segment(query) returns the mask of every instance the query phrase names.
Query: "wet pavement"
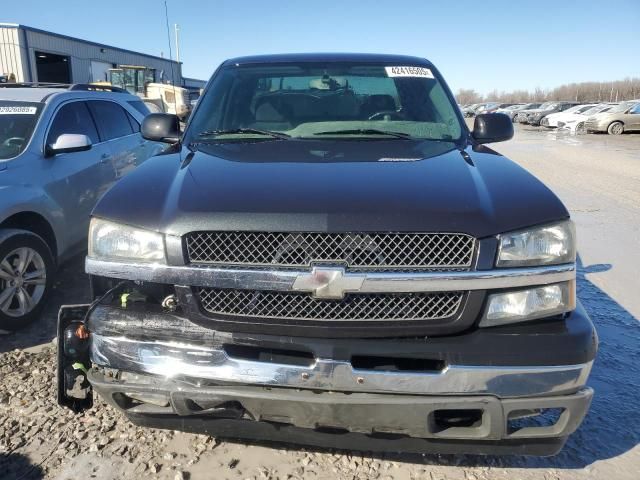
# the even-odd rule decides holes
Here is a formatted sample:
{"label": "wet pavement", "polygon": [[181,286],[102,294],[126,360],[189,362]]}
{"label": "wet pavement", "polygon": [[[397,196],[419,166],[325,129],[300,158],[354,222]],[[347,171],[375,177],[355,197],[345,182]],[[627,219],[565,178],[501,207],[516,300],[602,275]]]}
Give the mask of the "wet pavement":
{"label": "wet pavement", "polygon": [[[565,479],[584,478],[620,480],[640,478],[640,299],[638,292],[640,264],[640,135],[577,135],[517,125],[514,140],[492,146],[498,151],[510,157],[544,181],[566,204],[577,226],[579,249],[578,296],[596,325],[600,340],[600,350],[589,381],[596,393],[589,415],[558,456],[547,458],[455,456],[391,456],[380,464],[381,472],[368,478],[409,479],[417,478],[446,479]],[[193,479],[213,470],[220,472],[219,478],[276,478],[292,472],[293,478],[314,474],[314,478],[362,478],[361,467],[366,463],[371,473],[377,463],[365,457],[323,454],[305,456],[299,452],[223,443],[224,448],[209,451],[207,446],[198,461],[189,463]],[[64,303],[81,303],[89,298],[88,284],[82,271],[83,261],[79,257],[61,268],[52,299],[41,321],[26,330],[0,338],[0,366],[13,348],[37,352],[54,337],[57,308]],[[75,457],[64,452],[45,460],[30,472],[50,478],[68,478],[64,472],[87,479],[93,469],[119,465],[118,455],[96,449],[88,456]],[[35,457],[40,458],[49,445],[32,444],[28,442],[12,454],[22,462]],[[170,441],[176,451],[184,450],[188,457],[190,444],[199,436],[176,434]],[[167,468],[153,474],[145,467],[141,472],[151,477],[174,478],[174,471]],[[1,410],[0,421],[19,418],[19,414],[10,410]],[[240,459],[243,470],[226,468],[235,459]],[[159,456],[166,446],[153,444]],[[127,430],[122,417],[118,417],[119,428]],[[154,435],[148,435],[148,442],[154,441]]]}

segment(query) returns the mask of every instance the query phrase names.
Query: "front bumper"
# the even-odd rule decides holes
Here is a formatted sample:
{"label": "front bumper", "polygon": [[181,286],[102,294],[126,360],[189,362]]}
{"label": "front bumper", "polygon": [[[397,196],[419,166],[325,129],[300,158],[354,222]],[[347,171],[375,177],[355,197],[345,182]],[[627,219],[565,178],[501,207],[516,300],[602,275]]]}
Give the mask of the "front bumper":
{"label": "front bumper", "polygon": [[549,117],[544,117],[540,120],[539,124],[542,126],[549,128],[556,128],[560,125],[559,124],[558,120],[554,119],[549,119]]}
{"label": "front bumper", "polygon": [[[320,358],[310,359],[310,365],[272,363],[267,361],[255,361],[231,356],[224,347],[214,348],[186,343],[138,340],[121,337],[109,337],[93,334],[91,344],[91,359],[94,364],[118,370],[156,375],[168,378],[190,378],[200,382],[227,383],[328,391],[430,395],[488,394],[506,398],[573,392],[585,384],[591,368],[591,362],[570,365],[528,366],[499,366],[432,363],[433,367],[422,372],[373,370],[356,368],[350,361]],[[289,357],[295,359],[295,351],[289,350]]]}
{"label": "front bumper", "polygon": [[547,117],[530,116],[529,118],[528,116],[528,123],[531,125],[537,126],[541,126],[542,125],[542,121]]}
{"label": "front bumper", "polygon": [[[569,395],[506,399],[489,396],[460,395],[456,396],[412,395],[331,392],[254,386],[202,385],[160,377],[138,376],[126,382],[106,375],[95,369],[88,374],[92,385],[111,405],[123,411],[131,418],[150,426],[172,428],[179,422],[181,430],[190,423],[196,430],[219,435],[244,438],[257,436],[242,434],[247,424],[266,423],[298,431],[332,432],[334,438],[349,433],[374,438],[427,440],[449,442],[468,442],[466,451],[481,453],[495,453],[490,447],[497,442],[503,443],[557,439],[546,454],[555,453],[580,424],[590,405],[593,393],[588,387]],[[526,415],[540,416],[540,424],[528,422]],[[556,417],[544,417],[551,411],[560,411]],[[521,447],[525,443],[519,443],[518,453],[530,453]],[[230,423],[236,425],[231,431],[227,430]],[[323,446],[337,446],[334,441]],[[446,451],[439,447],[429,451]]]}
{"label": "front bumper", "polygon": [[[593,394],[585,385],[596,350],[597,336],[581,305],[563,320],[533,322],[529,324],[476,330],[463,335],[428,338],[384,339],[330,339],[240,334],[210,330],[173,314],[100,306],[89,317],[91,369],[87,375],[94,389],[133,421],[143,425],[207,433],[220,437],[292,442],[323,447],[409,452],[555,454],[584,418]],[[421,370],[394,370],[385,364],[393,364],[393,358],[420,359],[426,367]],[[372,367],[358,366],[356,358],[385,358]],[[551,422],[546,416],[553,411],[560,412]],[[542,422],[526,424],[528,417]]]}
{"label": "front bumper", "polygon": [[609,124],[609,122],[605,122],[591,121],[588,120],[585,124],[585,129],[589,132],[606,132]]}

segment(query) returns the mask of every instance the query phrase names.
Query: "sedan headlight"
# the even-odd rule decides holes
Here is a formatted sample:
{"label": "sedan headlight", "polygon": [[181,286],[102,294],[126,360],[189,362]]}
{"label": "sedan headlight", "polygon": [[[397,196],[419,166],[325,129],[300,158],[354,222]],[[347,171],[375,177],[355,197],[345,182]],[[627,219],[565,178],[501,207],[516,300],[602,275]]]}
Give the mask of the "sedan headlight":
{"label": "sedan headlight", "polygon": [[576,257],[575,232],[574,223],[569,220],[551,225],[503,234],[499,236],[499,248],[496,266],[501,267],[548,265],[574,262]]}
{"label": "sedan headlight", "polygon": [[156,263],[166,263],[164,240],[163,235],[158,233],[111,222],[93,217],[90,225],[89,234],[88,257],[107,260],[132,260],[137,262]]}
{"label": "sedan headlight", "polygon": [[575,287],[575,280],[561,283],[543,286],[522,290],[492,294],[489,296],[485,312],[480,322],[479,327],[486,327],[521,322],[561,314],[575,309],[576,300]]}

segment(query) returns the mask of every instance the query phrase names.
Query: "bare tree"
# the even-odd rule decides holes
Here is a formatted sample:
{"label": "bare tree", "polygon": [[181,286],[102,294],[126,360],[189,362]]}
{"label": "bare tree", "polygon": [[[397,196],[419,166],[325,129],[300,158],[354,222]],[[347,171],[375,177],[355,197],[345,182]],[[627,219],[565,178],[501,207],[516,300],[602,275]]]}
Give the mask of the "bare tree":
{"label": "bare tree", "polygon": [[565,84],[549,90],[538,87],[533,91],[519,90],[508,92],[494,90],[483,97],[473,90],[461,89],[458,94],[472,92],[474,97],[468,101],[459,103],[477,103],[483,101],[495,101],[504,103],[554,101],[574,101],[586,103],[590,102],[619,101],[640,99],[640,78],[636,77],[610,82],[585,82]]}
{"label": "bare tree", "polygon": [[462,105],[481,102],[483,98],[479,93],[472,89],[459,89],[456,95],[456,100],[458,104]]}

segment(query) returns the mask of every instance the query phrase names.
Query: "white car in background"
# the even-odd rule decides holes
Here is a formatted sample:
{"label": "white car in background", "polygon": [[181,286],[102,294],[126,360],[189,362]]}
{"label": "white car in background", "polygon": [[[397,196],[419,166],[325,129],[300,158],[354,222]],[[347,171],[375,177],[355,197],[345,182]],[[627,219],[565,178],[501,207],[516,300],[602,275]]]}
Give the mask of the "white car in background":
{"label": "white car in background", "polygon": [[580,104],[572,107],[568,109],[557,113],[551,114],[542,119],[541,125],[547,128],[558,128],[558,122],[565,122],[565,119],[572,118],[572,116],[577,114],[581,114],[592,108],[598,104]]}
{"label": "white car in background", "polygon": [[568,129],[572,134],[581,133],[586,133],[585,124],[586,120],[591,116],[600,113],[604,113],[617,106],[619,103],[600,103],[602,104],[597,104],[582,112],[566,115],[561,119],[557,121],[557,127],[560,129]]}

